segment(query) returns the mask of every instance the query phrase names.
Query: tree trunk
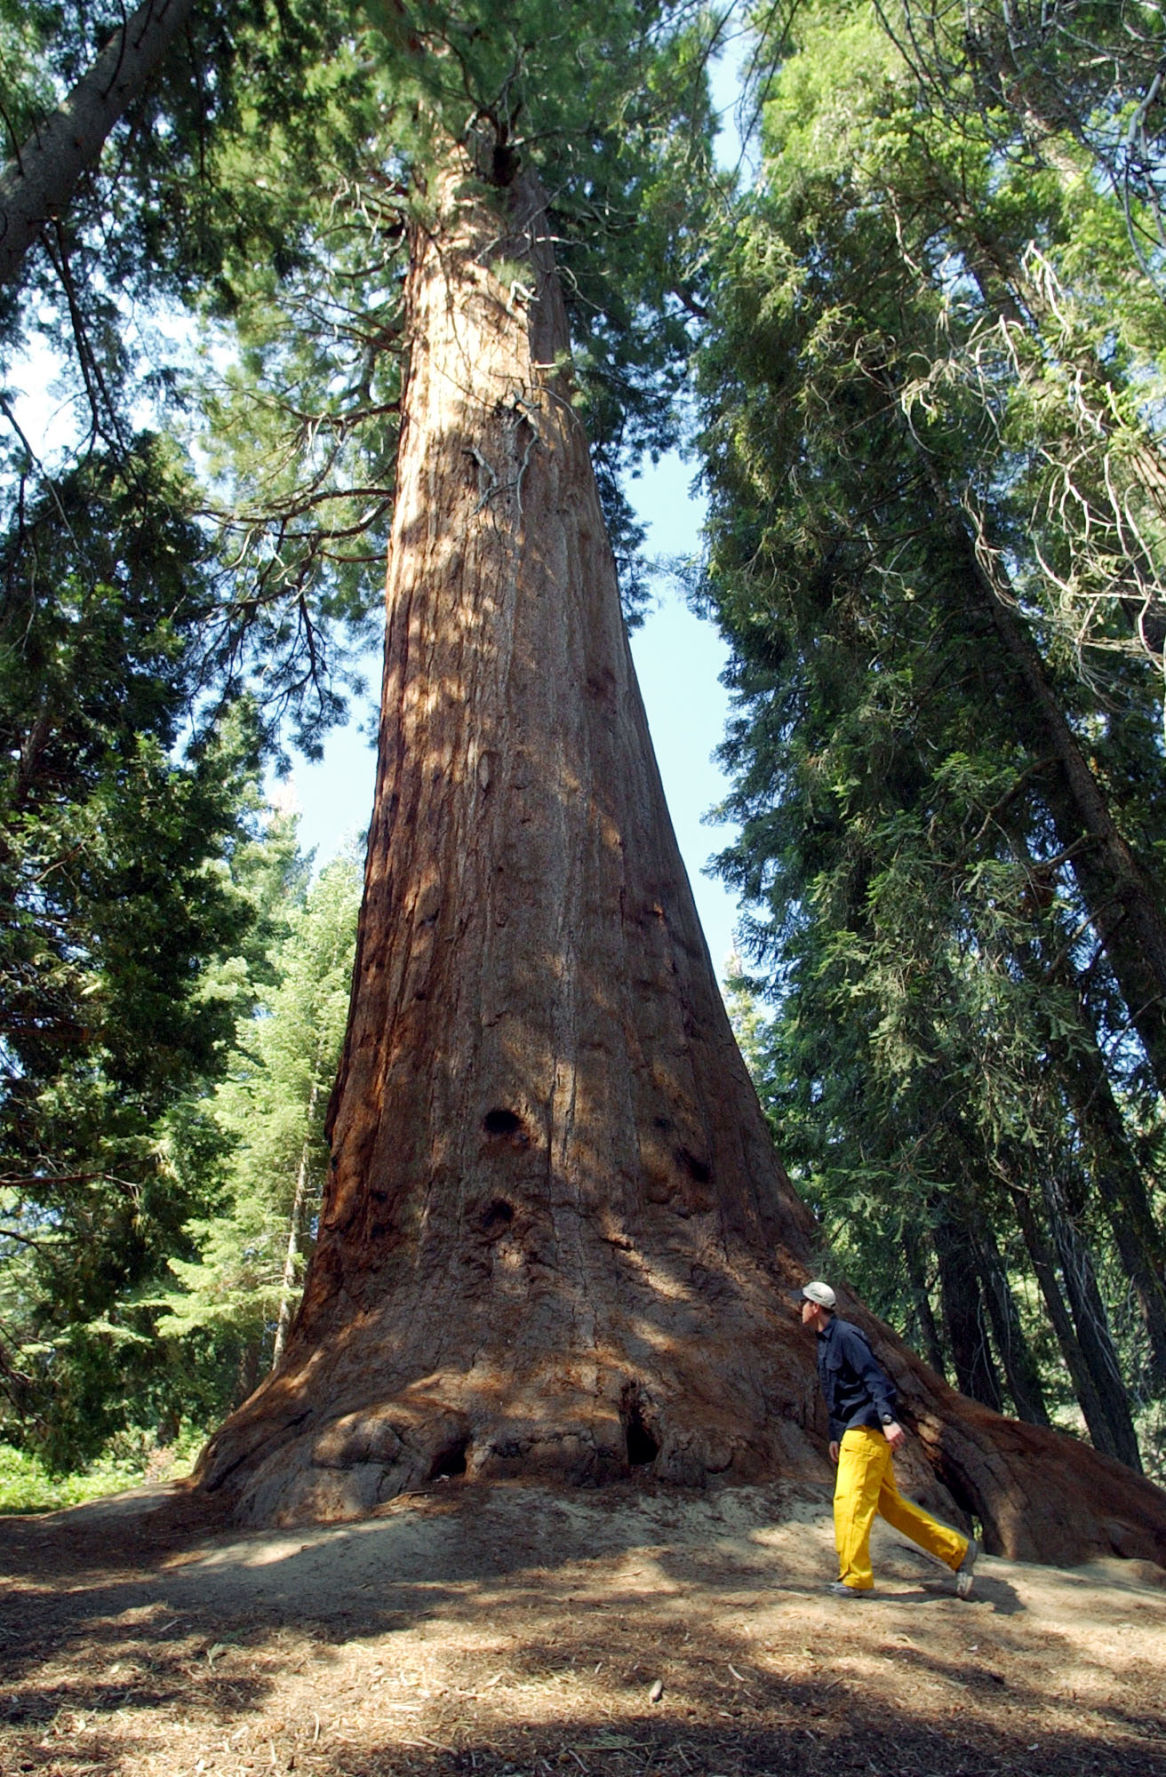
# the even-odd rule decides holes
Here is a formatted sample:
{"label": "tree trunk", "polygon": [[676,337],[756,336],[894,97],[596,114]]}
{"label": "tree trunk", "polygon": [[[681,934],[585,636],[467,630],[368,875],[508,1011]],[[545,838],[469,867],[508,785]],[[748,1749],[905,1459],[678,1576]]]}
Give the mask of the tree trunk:
{"label": "tree trunk", "polygon": [[310,1175],[313,1125],[319,1101],[320,1086],[317,1077],[321,1059],[317,1057],[305,1116],[306,1132],[302,1145],[291,1212],[281,1285],[277,1322],[272,1349],[271,1370],[276,1369],[282,1360],[292,1319],[292,1306],[295,1296],[296,1269],[300,1251]]}
{"label": "tree trunk", "polygon": [[1002,1399],[985,1323],[984,1306],[973,1238],[967,1225],[942,1208],[934,1222],[933,1235],[939,1266],[940,1292],[944,1324],[959,1389],[964,1393],[1000,1412]]}
{"label": "tree trunk", "polygon": [[241,1347],[237,1359],[234,1386],[232,1398],[237,1405],[244,1402],[254,1390],[260,1378],[262,1369],[261,1360],[260,1339],[254,1338],[246,1341]]}
{"label": "tree trunk", "polygon": [[939,1377],[946,1378],[946,1359],[927,1288],[926,1275],[917,1230],[903,1221],[902,1241],[914,1315],[914,1319],[927,1361]]}
{"label": "tree trunk", "polygon": [[58,108],[22,145],[0,179],[0,289],[18,282],[25,255],[48,221],[64,216],[81,175],[96,163],[109,132],[129,105],[139,96],[192,11],[195,0],[144,0],[132,17],[113,34],[103,51]]}
{"label": "tree trunk", "polygon": [[1026,730],[1037,755],[1052,755],[1044,792],[1062,852],[1066,853],[1084,904],[1103,948],[1161,1091],[1166,1092],[1166,916],[1152,879],[1113,819],[1106,796],[1063,710],[1030,629],[1000,582],[1004,574],[999,556],[979,547],[958,500],[950,492],[931,453],[917,446],[942,521],[966,562],[976,603],[985,611],[1025,695],[1017,701],[1018,733]]}
{"label": "tree trunk", "polygon": [[[667,815],[619,612],[615,572],[569,378],[566,318],[535,183],[524,174],[499,192],[458,163],[433,181],[415,234],[407,294],[410,346],[391,549],[380,758],[348,1035],[329,1120],[333,1160],[303,1298],[280,1368],[212,1440],[199,1465],[202,1485],[228,1489],[249,1523],[352,1516],[442,1474],[597,1481],[637,1471],[667,1481],[829,1478],[813,1343],[783,1291],[807,1275],[816,1231],[775,1160],[766,1123],[730,1030]],[[946,1493],[917,1456],[904,1476],[950,1514],[975,1509],[993,1547],[1062,1559],[1117,1547],[1166,1561],[1166,1497],[1067,1440],[995,1419],[946,1388],[854,1302],[850,1312],[874,1331]]]}
{"label": "tree trunk", "polygon": [[[1124,1271],[1135,1292],[1147,1334],[1150,1376],[1157,1387],[1166,1383],[1166,1249],[1121,1109],[1116,1101],[1092,1015],[1067,946],[1059,941],[1059,953],[1050,961],[1033,942],[1017,947],[1021,967],[1034,979],[1057,979],[1071,990],[1077,1002],[1079,1030],[1070,1036],[1047,1019],[1043,1038],[1061,1072],[1077,1124],[1089,1154],[1089,1174],[1111,1228]],[[1023,832],[1009,822],[1009,843],[1034,883],[1039,882],[1039,870]]]}
{"label": "tree trunk", "polygon": [[[1096,1043],[1073,1054],[1067,1074],[1077,1119],[1092,1151],[1091,1174],[1113,1234],[1124,1271],[1137,1297],[1147,1336],[1150,1375],[1157,1388],[1166,1387],[1166,1250],[1122,1114]],[[1086,1008],[1082,1006],[1083,1026],[1089,1031]]]}
{"label": "tree trunk", "polygon": [[1055,762],[1046,778],[1046,796],[1062,850],[1070,855],[1070,867],[1160,1088],[1166,1091],[1166,918],[1150,878],[1112,818],[1105,796],[1050,685],[1043,661],[1021,617],[1000,597],[968,538],[975,576],[1007,653],[1011,656],[1028,695],[1027,716],[1037,752],[1052,751]]}
{"label": "tree trunk", "polygon": [[1048,1425],[1050,1421],[1037,1366],[1024,1334],[1005,1265],[992,1228],[981,1218],[975,1232],[975,1243],[991,1326],[1008,1388],[1018,1417],[1029,1423]]}
{"label": "tree trunk", "polygon": [[1098,1288],[1091,1252],[1082,1237],[1057,1179],[1046,1174],[1042,1182],[1065,1290],[1083,1359],[1088,1367],[1109,1428],[1108,1451],[1134,1469],[1141,1470],[1141,1459],[1125,1386],[1112,1340],[1106,1311]]}
{"label": "tree trunk", "polygon": [[1120,1459],[1103,1393],[1104,1379],[1099,1381],[1082,1348],[1056,1274],[1056,1260],[1024,1189],[1016,1186],[1011,1193],[1018,1221],[1055,1334],[1092,1442],[1104,1454]]}

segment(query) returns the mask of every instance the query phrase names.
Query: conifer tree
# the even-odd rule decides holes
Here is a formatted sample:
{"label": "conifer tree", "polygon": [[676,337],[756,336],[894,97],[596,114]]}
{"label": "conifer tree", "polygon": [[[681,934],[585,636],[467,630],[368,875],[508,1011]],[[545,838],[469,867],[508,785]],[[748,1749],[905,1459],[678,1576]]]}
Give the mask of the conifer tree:
{"label": "conifer tree", "polygon": [[[753,951],[780,1005],[764,1074],[779,1138],[867,1289],[972,1396],[1040,1422],[1069,1377],[1097,1447],[1138,1466],[1132,1408],[1162,1388],[1164,1232],[1149,1156],[1162,1077],[1160,932],[1166,900],[1148,802],[1161,778],[1156,674],[1122,604],[1123,581],[1092,558],[1107,596],[1066,621],[1100,532],[1065,481],[1142,513],[1144,590],[1162,564],[1146,468],[1160,448],[1140,396],[1155,380],[1161,315],[1132,272],[1122,209],[1099,188],[1083,189],[1076,137],[1032,147],[1020,112],[980,115],[964,74],[936,105],[895,43],[861,8],[806,7],[771,55],[763,181],[726,256],[704,374],[715,538],[706,590],[734,641],[741,714],[727,747],[743,834],[724,867],[755,904]],[[1080,428],[1104,384],[1108,418],[1084,448]],[[1038,1376],[1033,1347],[1048,1352],[1050,1326],[1061,1358]]]}
{"label": "conifer tree", "polygon": [[17,282],[27,252],[44,227],[66,213],[79,177],[96,161],[112,127],[143,90],[191,13],[193,0],[143,0],[131,18],[125,19],[61,105],[48,117],[39,121],[23,143],[14,144],[13,159],[0,178],[0,287]]}
{"label": "conifer tree", "polygon": [[223,1177],[214,1214],[193,1220],[187,1231],[198,1256],[171,1258],[170,1267],[182,1288],[168,1297],[168,1312],[158,1325],[163,1337],[190,1339],[191,1350],[208,1346],[217,1369],[228,1355],[240,1399],[281,1356],[312,1243],[327,1155],[324,1133],[325,1112],[339,1061],[348,1006],[360,876],[353,859],[342,856],[330,863],[307,891],[295,889],[286,913],[287,929],[263,961],[273,979],[237,1032],[237,1043],[208,1113],[221,1138]]}
{"label": "conifer tree", "polygon": [[202,995],[212,959],[239,944],[250,914],[230,879],[231,855],[244,838],[256,764],[254,725],[241,705],[215,736],[181,744],[196,672],[194,640],[214,590],[196,564],[202,552],[190,511],[191,490],[168,445],[146,436],[120,462],[96,455],[47,494],[24,500],[0,546],[0,738],[0,1251],[5,1267],[4,1349],[5,1424],[61,1462],[90,1453],[120,1421],[131,1372],[156,1370],[148,1320],[133,1309],[133,1293],[159,1275],[198,1199],[176,1187],[164,1160],[166,1117],[179,1099],[217,1072],[232,1034],[231,1007]]}

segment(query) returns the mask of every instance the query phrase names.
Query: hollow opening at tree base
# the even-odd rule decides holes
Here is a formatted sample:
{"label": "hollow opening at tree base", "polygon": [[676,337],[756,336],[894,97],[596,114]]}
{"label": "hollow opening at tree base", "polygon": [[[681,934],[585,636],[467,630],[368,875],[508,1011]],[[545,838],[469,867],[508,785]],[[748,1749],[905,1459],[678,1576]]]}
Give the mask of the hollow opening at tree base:
{"label": "hollow opening at tree base", "polygon": [[621,1420],[624,1431],[628,1466],[632,1469],[648,1467],[656,1461],[660,1451],[660,1441],[645,1422],[643,1405],[636,1391],[629,1391],[625,1396],[621,1411]]}
{"label": "hollow opening at tree base", "polygon": [[444,1446],[435,1457],[428,1477],[430,1481],[464,1475],[467,1470],[467,1457],[470,1441],[467,1436],[455,1440]]}

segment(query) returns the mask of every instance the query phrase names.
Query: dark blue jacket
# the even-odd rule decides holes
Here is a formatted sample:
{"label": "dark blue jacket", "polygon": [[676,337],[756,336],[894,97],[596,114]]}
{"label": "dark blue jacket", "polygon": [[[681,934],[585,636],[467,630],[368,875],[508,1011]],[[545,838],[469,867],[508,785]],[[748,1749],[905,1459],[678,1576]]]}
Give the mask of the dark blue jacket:
{"label": "dark blue jacket", "polygon": [[816,1336],[819,1378],[829,1417],[829,1434],[831,1441],[840,1441],[845,1430],[860,1426],[878,1427],[895,1421],[896,1390],[876,1360],[864,1334],[853,1324],[832,1316],[826,1329]]}

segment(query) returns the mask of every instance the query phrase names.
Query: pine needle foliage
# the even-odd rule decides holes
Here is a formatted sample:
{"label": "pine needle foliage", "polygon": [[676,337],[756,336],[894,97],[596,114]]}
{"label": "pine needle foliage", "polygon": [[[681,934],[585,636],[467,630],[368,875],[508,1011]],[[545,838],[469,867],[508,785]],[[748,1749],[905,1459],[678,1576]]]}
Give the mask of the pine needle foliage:
{"label": "pine needle foliage", "polygon": [[206,1369],[209,1388],[223,1391],[206,1403],[208,1417],[236,1403],[271,1365],[281,1328],[286,1332],[313,1242],[316,1213],[328,1161],[324,1121],[346,1025],[361,878],[355,859],[342,854],[325,868],[299,904],[289,910],[287,934],[269,956],[273,980],[244,1026],[208,1112],[222,1139],[223,1160],[214,1213],[192,1220],[185,1229],[195,1256],[169,1259],[176,1285],[166,1295],[158,1332],[165,1340],[181,1340],[192,1366]]}
{"label": "pine needle foliage", "polygon": [[1084,786],[1162,922],[1163,848],[1150,808],[1161,787],[1158,486],[1161,312],[1128,241],[1126,212],[1090,162],[1091,129],[1029,131],[1020,104],[983,114],[966,64],[938,100],[886,22],[860,6],[801,6],[782,36],[759,30],[757,85],[764,92],[762,176],[717,264],[714,326],[702,354],[703,450],[712,507],[708,572],[700,592],[731,638],[737,711],[723,752],[735,783],[725,805],[743,831],[720,865],[754,910],[745,926],[754,984],[775,1006],[757,1074],[784,1154],[825,1225],[840,1267],[967,1392],[1033,1420],[1078,1402],[1095,1443],[1137,1466],[1134,1414],[1166,1387],[1162,1201],[1152,1150],[1165,1080],[1149,994],[1137,991],[1111,910],[1120,887],[1100,833],[1065,787]]}

